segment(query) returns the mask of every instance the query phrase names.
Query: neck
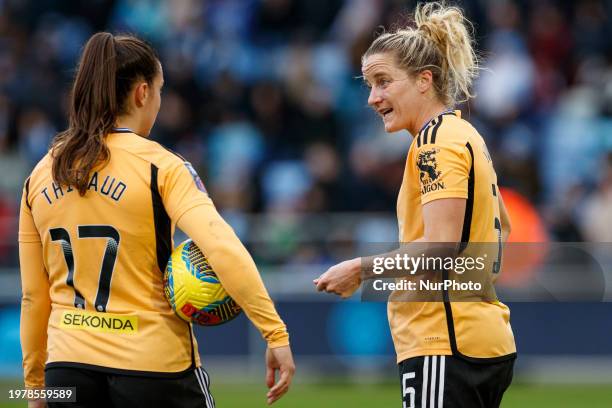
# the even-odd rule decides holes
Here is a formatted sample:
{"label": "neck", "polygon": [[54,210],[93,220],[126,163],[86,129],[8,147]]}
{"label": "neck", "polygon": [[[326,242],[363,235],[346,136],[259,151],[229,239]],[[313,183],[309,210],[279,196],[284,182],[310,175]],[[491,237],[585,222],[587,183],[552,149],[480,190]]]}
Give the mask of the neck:
{"label": "neck", "polygon": [[435,101],[423,107],[418,116],[414,124],[412,129],[408,129],[412,135],[416,136],[419,132],[429,121],[450,109],[442,103]]}
{"label": "neck", "polygon": [[140,122],[137,117],[124,115],[125,116],[117,116],[115,123],[115,127],[120,128],[127,128],[131,130],[135,133],[139,135],[143,135],[140,126]]}

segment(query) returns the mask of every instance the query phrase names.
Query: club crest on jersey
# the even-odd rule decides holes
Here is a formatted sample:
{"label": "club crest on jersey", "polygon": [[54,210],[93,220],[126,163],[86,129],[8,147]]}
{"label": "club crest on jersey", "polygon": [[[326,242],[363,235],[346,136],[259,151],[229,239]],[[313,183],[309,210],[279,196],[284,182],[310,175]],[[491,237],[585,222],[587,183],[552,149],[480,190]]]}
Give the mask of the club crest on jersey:
{"label": "club crest on jersey", "polygon": [[417,166],[419,170],[419,176],[421,187],[421,194],[425,194],[445,188],[443,181],[438,180],[442,173],[438,168],[436,160],[436,155],[439,151],[438,147],[427,150],[424,150],[420,152],[417,158]]}
{"label": "club crest on jersey", "polygon": [[192,176],[196,185],[199,190],[207,194],[208,194],[206,189],[204,185],[199,176],[193,167],[190,162],[185,162],[184,164]]}

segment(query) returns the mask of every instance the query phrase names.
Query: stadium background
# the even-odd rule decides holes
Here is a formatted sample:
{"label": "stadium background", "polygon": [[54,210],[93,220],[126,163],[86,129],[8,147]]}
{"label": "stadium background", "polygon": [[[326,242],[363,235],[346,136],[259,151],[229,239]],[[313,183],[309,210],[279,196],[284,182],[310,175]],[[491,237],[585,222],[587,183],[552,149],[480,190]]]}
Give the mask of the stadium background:
{"label": "stadium background", "polygon": [[[46,151],[53,134],[65,127],[67,93],[81,46],[92,33],[101,30],[136,33],[150,41],[160,53],[166,79],[161,110],[151,137],[184,155],[198,171],[219,209],[251,250],[289,328],[298,365],[296,385],[279,407],[399,407],[399,390],[384,304],[344,301],[314,293],[311,280],[336,261],[367,251],[368,242],[394,242],[397,235],[394,211],[410,137],[407,133],[385,135],[378,117],[366,107],[367,90],[360,79],[360,57],[381,25],[388,26],[414,7],[414,2],[371,0],[171,0],[92,0],[85,2],[58,0],[0,0],[0,378],[3,387],[18,386],[21,366],[18,328],[20,295],[16,241],[18,203],[24,178]],[[488,68],[474,86],[479,98],[460,109],[486,138],[516,227],[512,240],[612,242],[612,1],[547,1],[459,1],[475,26],[478,47]],[[612,308],[609,303],[512,303],[512,321],[520,354],[515,380],[503,407],[612,407]],[[198,330],[201,352],[213,379],[212,389],[221,407],[264,406],[262,341],[244,317],[223,327]],[[512,286],[515,277],[506,275],[504,284]],[[0,403],[7,401],[4,390]]]}

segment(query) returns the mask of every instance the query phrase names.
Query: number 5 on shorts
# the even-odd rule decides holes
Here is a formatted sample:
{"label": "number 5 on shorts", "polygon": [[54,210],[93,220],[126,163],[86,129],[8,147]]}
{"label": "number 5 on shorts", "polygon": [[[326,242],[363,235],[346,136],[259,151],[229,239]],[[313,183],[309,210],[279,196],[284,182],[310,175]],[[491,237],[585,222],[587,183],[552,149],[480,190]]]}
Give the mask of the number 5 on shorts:
{"label": "number 5 on shorts", "polygon": [[407,373],[403,373],[402,380],[403,408],[414,408],[415,404],[415,391],[414,387],[408,386],[408,381],[415,378],[415,372],[409,372]]}

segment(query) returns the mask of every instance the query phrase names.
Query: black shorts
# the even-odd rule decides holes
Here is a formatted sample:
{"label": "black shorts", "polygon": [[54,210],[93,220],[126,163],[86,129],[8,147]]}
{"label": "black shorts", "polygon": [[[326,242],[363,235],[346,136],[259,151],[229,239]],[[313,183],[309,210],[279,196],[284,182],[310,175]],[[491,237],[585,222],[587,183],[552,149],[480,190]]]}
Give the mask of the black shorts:
{"label": "black shorts", "polygon": [[515,358],[494,363],[472,362],[453,356],[422,356],[404,360],[399,365],[400,379],[402,394],[403,408],[494,408],[499,407],[504,393],[511,383]]}
{"label": "black shorts", "polygon": [[210,383],[208,375],[202,368],[187,371],[184,375],[174,378],[163,378],[117,374],[110,374],[105,372],[82,368],[64,367],[47,367],[45,374],[45,387],[76,387],[76,402],[48,403],[48,408],[78,408],[137,407],[148,408],[152,407],[167,408],[175,407],[188,408],[214,408],[215,404],[209,389]]}

